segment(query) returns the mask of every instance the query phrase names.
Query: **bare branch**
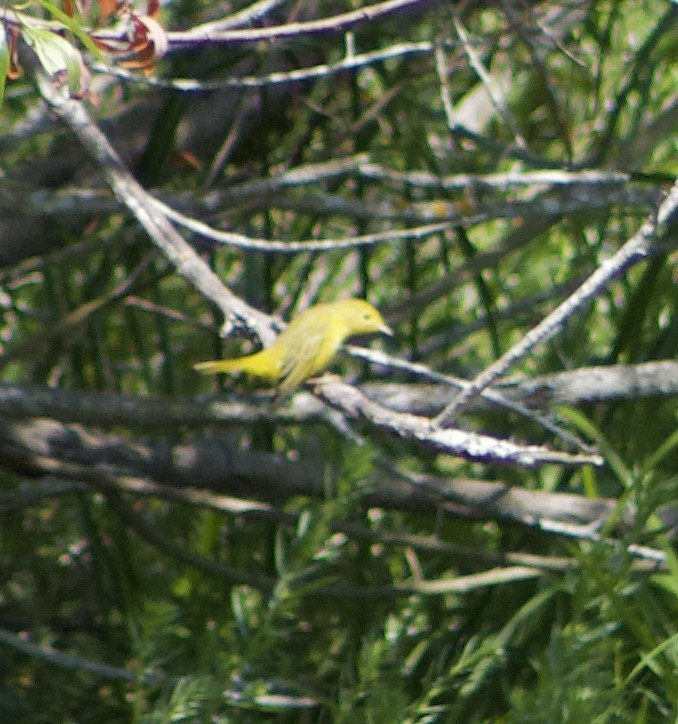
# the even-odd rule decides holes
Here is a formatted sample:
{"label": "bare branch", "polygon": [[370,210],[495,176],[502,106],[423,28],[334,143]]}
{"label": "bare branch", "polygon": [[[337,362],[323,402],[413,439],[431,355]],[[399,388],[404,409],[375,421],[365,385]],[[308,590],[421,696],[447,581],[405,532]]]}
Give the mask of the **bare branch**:
{"label": "bare branch", "polygon": [[[251,43],[299,38],[304,36],[334,34],[347,31],[351,29],[382,18],[391,17],[407,12],[421,12],[438,4],[441,0],[386,0],[388,1],[362,6],[356,10],[322,19],[270,27],[234,30],[215,31],[208,26],[198,27],[185,32],[171,32],[167,34],[170,48],[184,48],[205,45]],[[110,32],[98,31],[95,36],[102,39],[112,39],[116,36]]]}
{"label": "bare branch", "polygon": [[370,400],[354,387],[321,377],[317,386],[323,399],[351,419],[362,419],[368,421],[378,429],[400,438],[418,443],[424,447],[446,454],[483,462],[510,463],[526,467],[534,467],[550,463],[578,465],[590,464],[601,465],[603,461],[599,456],[587,454],[570,454],[536,446],[523,446],[504,440],[451,428],[439,428],[430,419],[403,413],[395,413]]}
{"label": "bare branch", "polygon": [[[275,454],[238,450],[222,440],[196,438],[189,444],[136,441],[132,443],[114,434],[88,431],[80,426],[63,424],[44,419],[0,423],[0,454],[6,466],[23,474],[50,476],[23,501],[21,490],[0,498],[0,507],[30,504],[37,498],[73,492],[62,481],[107,492],[144,497],[150,496],[211,508],[233,515],[272,519],[294,525],[294,516],[256,500],[281,501],[297,495],[324,495],[325,487],[316,465],[312,462],[289,461]],[[472,521],[502,520],[536,528],[545,533],[605,542],[610,545],[620,545],[615,540],[601,538],[598,532],[612,516],[622,530],[634,525],[636,510],[629,504],[620,512],[618,500],[591,499],[576,495],[528,490],[496,482],[447,478],[392,471],[390,477],[381,476],[378,485],[371,485],[363,498],[365,506],[443,514]],[[119,511],[139,534],[171,555],[236,580],[267,586],[263,577],[226,566],[220,562],[194,555],[148,526],[126,506]],[[479,552],[475,558],[515,563],[550,568],[548,561],[520,558],[504,553],[495,555]],[[460,550],[446,543],[399,537],[381,542],[443,547],[439,551],[460,555]],[[367,539],[375,532],[355,530],[355,525],[336,521],[335,530]],[[640,547],[628,552],[634,556],[661,562],[661,553]],[[675,511],[658,511],[669,527],[675,525]]]}
{"label": "bare branch", "polygon": [[[332,413],[317,398],[305,391],[299,391],[282,405],[273,405],[273,394],[268,392],[245,395],[182,397],[140,396],[82,390],[78,391],[0,383],[0,417],[11,418],[47,417],[56,420],[108,427],[123,425],[135,429],[173,429],[184,425],[189,428],[256,424],[265,420],[277,425],[333,423],[328,417]],[[520,403],[529,409],[546,410],[556,405],[576,406],[582,403],[638,399],[678,395],[678,362],[670,360],[632,365],[616,365],[586,368],[528,379],[509,379],[498,383],[495,389],[507,400]],[[394,411],[429,416],[437,414],[452,394],[450,387],[464,388],[468,382],[445,375],[445,385],[424,384],[369,383],[360,387],[370,399]],[[377,364],[391,364],[393,357],[361,348],[349,347],[356,357],[368,359]],[[474,409],[485,409],[488,403],[482,394],[479,399],[470,403]],[[433,381],[439,374],[427,369]],[[424,366],[414,365],[419,374]],[[410,363],[394,360],[409,367]]]}

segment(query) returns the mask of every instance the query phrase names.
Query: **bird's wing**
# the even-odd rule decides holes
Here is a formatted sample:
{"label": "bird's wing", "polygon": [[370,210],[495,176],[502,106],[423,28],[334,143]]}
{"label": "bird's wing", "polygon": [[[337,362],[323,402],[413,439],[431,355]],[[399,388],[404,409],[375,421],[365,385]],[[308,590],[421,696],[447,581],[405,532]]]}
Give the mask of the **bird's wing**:
{"label": "bird's wing", "polygon": [[325,366],[318,364],[319,352],[323,346],[324,323],[315,325],[305,325],[303,336],[295,337],[294,344],[290,345],[281,364],[281,381],[279,388],[283,392],[292,390]]}

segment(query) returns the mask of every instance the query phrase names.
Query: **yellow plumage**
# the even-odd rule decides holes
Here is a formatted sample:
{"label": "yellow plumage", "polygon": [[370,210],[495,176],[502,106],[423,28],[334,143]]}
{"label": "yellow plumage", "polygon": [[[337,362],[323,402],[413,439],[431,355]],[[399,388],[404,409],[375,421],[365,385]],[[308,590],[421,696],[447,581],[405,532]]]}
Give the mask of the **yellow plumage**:
{"label": "yellow plumage", "polygon": [[194,365],[194,369],[205,374],[244,372],[264,379],[277,385],[282,392],[289,392],[310,377],[323,371],[329,365],[344,341],[350,337],[359,334],[379,332],[393,334],[379,312],[366,301],[359,299],[349,299],[313,306],[296,316],[271,346],[251,355],[233,359],[206,361]]}

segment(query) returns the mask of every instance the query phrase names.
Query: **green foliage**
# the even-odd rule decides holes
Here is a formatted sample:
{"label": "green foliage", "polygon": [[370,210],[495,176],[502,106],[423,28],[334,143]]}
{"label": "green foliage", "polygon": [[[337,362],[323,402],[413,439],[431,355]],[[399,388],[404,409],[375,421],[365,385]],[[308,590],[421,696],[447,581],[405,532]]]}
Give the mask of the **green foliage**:
{"label": "green foliage", "polygon": [[6,79],[10,66],[10,49],[6,31],[4,27],[0,30],[0,105],[4,99]]}

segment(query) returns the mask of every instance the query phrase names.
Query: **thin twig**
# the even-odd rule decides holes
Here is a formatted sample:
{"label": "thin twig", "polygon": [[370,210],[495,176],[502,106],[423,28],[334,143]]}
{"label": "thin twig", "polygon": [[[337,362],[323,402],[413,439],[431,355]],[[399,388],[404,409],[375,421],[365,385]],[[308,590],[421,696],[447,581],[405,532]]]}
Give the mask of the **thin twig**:
{"label": "thin twig", "polygon": [[[385,2],[362,5],[359,9],[321,19],[302,22],[296,22],[270,27],[216,31],[199,26],[184,32],[167,32],[169,49],[195,47],[206,45],[256,43],[262,41],[270,42],[316,35],[338,34],[377,20],[408,12],[422,12],[438,4],[442,0],[386,0]],[[115,40],[121,37],[120,31],[96,31],[95,37],[102,40]]]}
{"label": "thin twig", "polygon": [[0,643],[10,647],[35,659],[43,661],[49,664],[72,670],[80,670],[104,678],[133,683],[141,681],[154,686],[166,682],[166,677],[154,672],[137,672],[133,670],[116,667],[58,651],[51,647],[34,644],[22,636],[0,629]]}
{"label": "thin twig", "polygon": [[463,45],[471,66],[478,76],[486,90],[493,105],[504,122],[511,132],[519,148],[526,149],[526,144],[511,116],[503,95],[488,72],[484,67],[481,60],[470,41],[469,37],[455,10],[452,9],[452,16],[454,27]]}
{"label": "thin twig", "polygon": [[221,31],[252,24],[254,22],[263,18],[273,10],[279,6],[284,4],[285,0],[259,0],[250,5],[219,20],[215,20],[197,26],[193,29],[198,32],[208,33]]}
{"label": "thin twig", "polygon": [[279,254],[295,254],[305,252],[314,252],[338,250],[347,250],[407,239],[417,240],[424,239],[450,228],[450,222],[443,222],[402,229],[394,229],[341,239],[291,241],[280,241],[255,238],[232,232],[225,232],[213,228],[203,222],[175,210],[155,198],[152,202],[165,216],[197,234],[236,248]]}
{"label": "thin twig", "polygon": [[443,41],[438,40],[435,45],[435,65],[440,91],[440,95],[448,127],[451,131],[457,125],[454,118],[454,112],[448,80],[447,60]]}
{"label": "thin twig", "polygon": [[38,359],[54,340],[62,338],[71,344],[80,337],[88,321],[95,315],[114,302],[122,299],[135,288],[151,266],[157,255],[156,250],[151,250],[130,274],[119,284],[111,290],[100,296],[85,303],[73,310],[50,326],[7,347],[5,352],[0,358],[0,369],[20,358]]}
{"label": "thin twig", "polygon": [[381,50],[361,53],[345,57],[338,61],[285,71],[273,71],[265,75],[228,77],[216,80],[209,80],[189,78],[159,78],[152,76],[146,76],[118,67],[111,67],[99,64],[94,64],[94,70],[99,73],[113,76],[134,84],[175,90],[188,93],[202,93],[206,91],[228,88],[260,88],[268,86],[289,84],[312,79],[325,78],[350,70],[358,69],[398,57],[426,54],[432,52],[434,45],[427,41],[413,43],[398,43]]}

